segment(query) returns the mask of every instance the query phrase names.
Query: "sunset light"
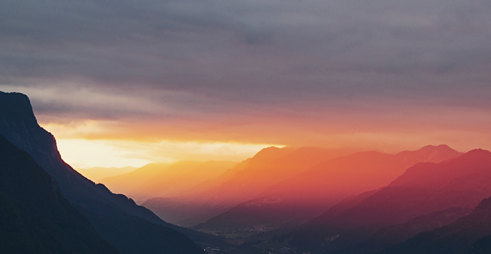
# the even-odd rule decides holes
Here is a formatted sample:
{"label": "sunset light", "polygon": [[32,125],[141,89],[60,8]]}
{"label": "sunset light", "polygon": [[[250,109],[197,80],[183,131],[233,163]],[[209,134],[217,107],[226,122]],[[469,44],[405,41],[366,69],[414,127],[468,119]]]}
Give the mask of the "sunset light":
{"label": "sunset light", "polygon": [[0,0],[0,253],[150,254],[491,254],[491,0],[141,0],[137,1],[121,0]]}
{"label": "sunset light", "polygon": [[249,144],[216,142],[210,143],[189,141],[185,142],[169,141],[145,142],[122,140],[97,140],[75,139],[57,139],[60,152],[65,161],[77,168],[104,167],[124,167],[128,166],[139,167],[151,162],[175,162],[183,160],[200,161],[214,160],[229,161],[240,161],[252,156],[260,150],[267,147],[273,146],[282,147],[281,145],[265,144]]}

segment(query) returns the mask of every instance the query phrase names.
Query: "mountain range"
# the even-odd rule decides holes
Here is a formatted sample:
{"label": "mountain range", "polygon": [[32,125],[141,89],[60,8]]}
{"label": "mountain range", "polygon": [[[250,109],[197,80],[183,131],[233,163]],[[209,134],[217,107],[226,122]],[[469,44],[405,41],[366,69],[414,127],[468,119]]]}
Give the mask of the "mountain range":
{"label": "mountain range", "polygon": [[424,253],[428,254],[455,253],[491,253],[491,152],[479,148],[461,154],[447,145],[427,146],[415,150],[392,153],[308,147],[265,148],[249,159],[237,163],[213,161],[203,162],[153,163],[137,169],[128,168],[126,173],[118,175],[110,168],[107,177],[99,179],[103,183],[95,183],[79,173],[63,161],[58,151],[55,138],[38,124],[27,96],[17,93],[0,93],[0,253],[164,253],[281,254],[307,253],[312,254],[387,254]]}
{"label": "mountain range", "polygon": [[427,146],[415,151],[406,151],[395,154],[389,154],[371,151],[367,152],[361,152],[330,159],[325,160],[308,169],[277,183],[258,195],[254,199],[246,201],[207,221],[198,227],[204,229],[215,231],[260,231],[276,229],[281,226],[300,224],[313,218],[345,198],[356,195],[365,191],[379,188],[389,183],[403,173],[405,169],[419,162],[438,162],[458,156],[460,153],[447,146]]}
{"label": "mountain range", "polygon": [[[409,168],[399,177],[386,186],[379,189],[341,202],[313,220],[286,234],[291,245],[298,249],[315,253],[376,253],[392,246],[394,251],[389,253],[422,253],[438,239],[444,235],[443,230],[450,224],[469,213],[483,200],[491,195],[491,153],[484,150],[474,150],[454,158],[438,163],[419,163]],[[419,234],[428,236],[428,232],[438,232],[432,234],[433,238],[427,240],[417,248],[414,243],[424,240]],[[468,229],[478,232],[480,226],[476,223]],[[425,253],[451,253],[449,252],[435,252],[438,248],[436,244],[434,249]],[[452,242],[450,238],[439,243],[443,246]],[[456,227],[463,231],[465,224],[461,223]],[[466,238],[461,238],[464,243]]]}
{"label": "mountain range", "polygon": [[[142,204],[153,209],[159,214],[166,214],[170,217],[163,218],[175,218],[172,222],[180,224],[184,222],[186,226],[191,226],[199,224],[232,208],[246,201],[254,198],[262,192],[281,181],[300,173],[318,164],[327,159],[332,158],[346,154],[347,150],[334,150],[310,147],[296,148],[284,148],[270,147],[262,150],[251,158],[239,163],[222,174],[215,178],[205,182],[180,195],[173,197],[156,197],[148,200]],[[200,209],[200,213],[195,213],[196,209]]]}
{"label": "mountain range", "polygon": [[451,223],[438,228],[420,233],[405,241],[380,252],[380,254],[397,253],[422,253],[427,254],[452,253],[491,253],[491,196],[482,201],[471,213],[456,220]]}

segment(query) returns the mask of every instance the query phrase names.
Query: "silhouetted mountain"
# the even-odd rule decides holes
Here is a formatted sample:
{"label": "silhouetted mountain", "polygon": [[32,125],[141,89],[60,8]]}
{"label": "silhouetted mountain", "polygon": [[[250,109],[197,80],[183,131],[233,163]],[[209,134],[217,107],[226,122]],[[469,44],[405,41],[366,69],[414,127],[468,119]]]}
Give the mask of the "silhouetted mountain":
{"label": "silhouetted mountain", "polygon": [[[491,197],[484,200],[475,208],[473,212],[466,216],[461,218],[450,224],[437,229],[419,234],[412,238],[402,243],[381,252],[385,254],[390,254],[394,253],[401,254],[411,253],[432,254],[481,253],[491,253]],[[491,171],[491,167],[488,169]]]}
{"label": "silhouetted mountain", "polygon": [[[342,253],[349,253],[347,249],[353,250],[353,246],[358,245],[369,239],[373,242],[385,243],[374,247],[379,248],[402,241],[416,233],[438,227],[445,223],[450,223],[468,210],[473,208],[484,198],[491,195],[491,152],[480,150],[474,150],[456,158],[436,164],[432,163],[421,163],[410,168],[402,175],[387,186],[359,201],[353,207],[348,207],[335,215],[327,213],[314,220],[297,233],[294,241],[297,246],[318,250],[338,251]],[[391,242],[386,233],[392,231],[395,242]],[[372,253],[365,248],[364,251],[355,251],[352,253]],[[331,239],[321,245],[322,239]],[[397,236],[391,229],[399,232]],[[443,214],[449,218],[442,218]]]}
{"label": "silhouetted mountain", "polygon": [[[412,167],[386,187],[375,193],[361,202],[355,207],[344,212],[342,220],[355,226],[366,225],[388,225],[402,223],[409,219],[425,214],[438,211],[452,206],[472,208],[481,200],[491,194],[491,187],[488,183],[491,179],[491,153],[480,150],[474,150],[457,158],[436,164],[432,163],[421,163]],[[339,218],[321,218],[316,219],[317,222],[336,220],[340,222]]]}
{"label": "silhouetted mountain", "polygon": [[[403,173],[405,169],[419,162],[438,162],[459,156],[460,153],[443,144],[439,146],[426,146],[415,151],[406,151],[395,154],[387,154],[373,151],[357,153],[324,161],[307,170],[286,179],[269,188],[254,199],[240,204],[227,211],[209,220],[199,227],[211,231],[228,233],[240,231],[247,232],[259,232],[276,229],[281,226],[289,226],[301,224],[313,218],[344,198],[351,196],[386,185]],[[279,163],[277,159],[272,163]]]}
{"label": "silhouetted mountain", "polygon": [[371,235],[367,236],[362,235],[362,239],[348,244],[348,247],[341,248],[341,250],[335,253],[342,254],[365,254],[374,253],[393,245],[402,242],[419,233],[449,224],[455,221],[455,220],[468,214],[471,210],[466,208],[452,207],[443,210],[424,215],[411,219],[404,223],[389,226],[382,228]]}
{"label": "silhouetted mountain", "polygon": [[0,253],[118,253],[118,251],[101,238],[92,227],[88,220],[84,217],[61,196],[49,175],[26,153],[17,148],[0,135]]}
{"label": "silhouetted mountain", "polygon": [[429,230],[444,226],[453,222],[457,219],[467,215],[471,210],[467,208],[451,207],[446,209],[417,217],[402,224],[393,225],[383,228],[375,233],[374,235],[364,241],[365,243],[357,247],[374,250],[378,250],[395,243],[401,242],[419,233]]}
{"label": "silhouetted mountain", "polygon": [[46,171],[53,179],[64,197],[87,218],[100,236],[123,253],[201,253],[200,249],[188,238],[175,230],[175,226],[165,223],[149,210],[136,204],[125,196],[111,193],[104,185],[96,184],[82,176],[62,160],[56,146],[54,137],[39,126],[34,116],[29,100],[25,95],[17,93],[6,93],[0,92],[0,134],[16,146],[28,153],[38,165]]}

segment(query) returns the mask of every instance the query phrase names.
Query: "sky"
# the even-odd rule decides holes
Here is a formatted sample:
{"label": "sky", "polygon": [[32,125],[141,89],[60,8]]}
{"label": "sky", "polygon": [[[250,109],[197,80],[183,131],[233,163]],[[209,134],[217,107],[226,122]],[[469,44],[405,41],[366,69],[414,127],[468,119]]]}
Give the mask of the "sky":
{"label": "sky", "polygon": [[0,91],[20,91],[29,95],[40,123],[57,137],[63,156],[78,166],[135,166],[156,160],[169,161],[187,159],[241,160],[268,145],[372,148],[389,151],[414,148],[428,144],[446,143],[462,151],[478,147],[491,149],[491,4],[489,0],[267,0],[163,0],[89,0],[85,1],[27,0],[2,0],[0,6]]}

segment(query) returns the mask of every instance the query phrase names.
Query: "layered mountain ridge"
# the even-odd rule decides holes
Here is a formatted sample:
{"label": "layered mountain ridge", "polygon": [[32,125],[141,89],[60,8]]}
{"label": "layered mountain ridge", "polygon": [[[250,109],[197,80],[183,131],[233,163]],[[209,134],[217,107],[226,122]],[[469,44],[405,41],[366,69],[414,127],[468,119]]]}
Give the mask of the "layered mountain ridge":
{"label": "layered mountain ridge", "polygon": [[[248,200],[213,218],[198,226],[198,228],[211,231],[227,233],[241,231],[248,232],[273,230],[280,227],[296,225],[303,223],[313,218],[345,198],[370,190],[382,187],[388,184],[403,173],[405,169],[417,163],[424,162],[439,162],[459,156],[461,154],[445,145],[426,146],[414,151],[405,151],[395,154],[384,153],[373,151],[359,152],[332,158],[326,156],[305,170],[300,171],[276,183],[257,195],[254,199]],[[302,149],[304,153],[313,149]]]}
{"label": "layered mountain ridge", "polygon": [[[304,225],[296,232],[291,234],[293,245],[305,250],[309,250],[313,253],[373,253],[406,240],[419,233],[424,235],[433,230],[448,224],[467,214],[483,200],[491,195],[491,153],[486,150],[473,150],[455,158],[438,163],[419,163],[408,169],[402,175],[386,186],[372,193],[366,194],[352,202],[345,201],[346,205],[341,205],[335,209],[328,211],[314,220]],[[446,253],[436,251],[438,247],[428,252],[421,252],[442,236],[442,233],[435,233],[432,240],[423,241],[421,237],[412,240],[391,253]],[[419,248],[408,248],[414,244],[422,242]],[[476,230],[480,227],[475,225],[470,230]],[[327,244],[322,239],[331,239]],[[406,249],[413,251],[402,252]]]}

